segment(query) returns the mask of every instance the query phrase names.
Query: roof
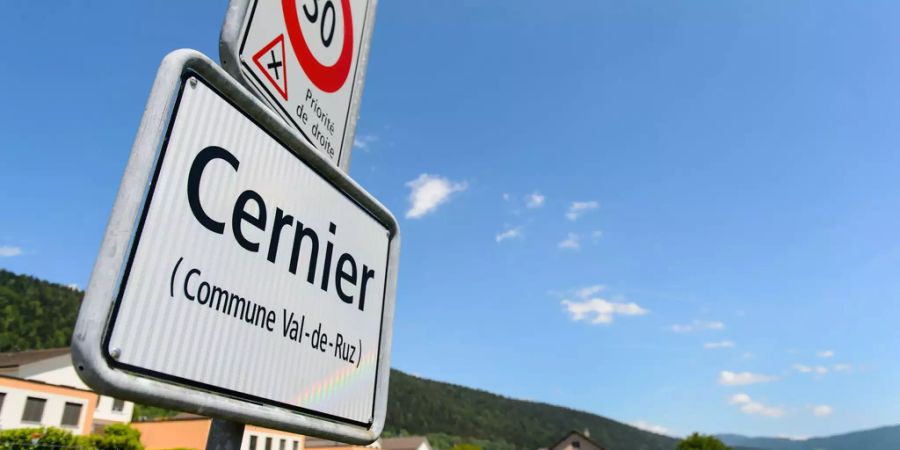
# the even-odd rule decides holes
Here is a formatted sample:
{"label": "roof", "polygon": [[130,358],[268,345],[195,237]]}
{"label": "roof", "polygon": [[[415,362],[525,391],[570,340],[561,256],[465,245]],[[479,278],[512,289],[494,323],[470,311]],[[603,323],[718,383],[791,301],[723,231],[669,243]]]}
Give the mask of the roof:
{"label": "roof", "polygon": [[362,447],[377,448],[377,446],[373,444],[366,446],[349,444],[338,441],[306,436],[304,448],[339,448],[343,447],[350,448],[358,448]]}
{"label": "roof", "polygon": [[5,368],[14,368],[23,365],[56,357],[71,353],[69,347],[49,349],[33,350],[18,352],[14,352],[0,353],[0,369]]}
{"label": "roof", "polygon": [[305,441],[304,448],[317,448],[336,447],[351,446],[348,444],[342,443],[337,441],[318,438],[310,437],[308,436]]}
{"label": "roof", "polygon": [[399,437],[385,438],[381,439],[381,448],[384,450],[415,450],[423,443],[427,443],[427,438],[424,436],[406,436],[404,437]]}
{"label": "roof", "polygon": [[0,374],[0,379],[4,379],[13,380],[20,383],[24,383],[42,386],[47,386],[77,391],[91,393],[95,392],[88,389],[77,388],[70,386],[55,384],[37,380],[20,378],[19,377],[4,375]]}
{"label": "roof", "polygon": [[560,444],[568,438],[574,434],[578,436],[582,439],[589,442],[598,448],[605,450],[606,448],[583,433],[575,430],[572,430],[557,441],[552,444],[547,448],[552,450],[556,448]]}

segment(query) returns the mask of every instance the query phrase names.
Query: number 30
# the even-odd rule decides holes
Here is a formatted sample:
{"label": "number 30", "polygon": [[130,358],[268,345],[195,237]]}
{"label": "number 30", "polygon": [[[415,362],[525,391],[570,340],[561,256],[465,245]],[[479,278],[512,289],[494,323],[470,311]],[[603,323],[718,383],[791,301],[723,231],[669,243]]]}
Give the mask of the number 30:
{"label": "number 30", "polygon": [[[332,0],[326,0],[322,10],[320,26],[320,36],[323,44],[327,47],[329,47],[333,39],[336,23],[336,17],[335,8]],[[306,17],[312,24],[316,23],[319,18],[319,0],[313,0],[314,9],[311,13],[305,4],[303,10]],[[326,32],[325,28],[326,18],[329,14],[330,11],[331,22],[330,29],[326,38]]]}

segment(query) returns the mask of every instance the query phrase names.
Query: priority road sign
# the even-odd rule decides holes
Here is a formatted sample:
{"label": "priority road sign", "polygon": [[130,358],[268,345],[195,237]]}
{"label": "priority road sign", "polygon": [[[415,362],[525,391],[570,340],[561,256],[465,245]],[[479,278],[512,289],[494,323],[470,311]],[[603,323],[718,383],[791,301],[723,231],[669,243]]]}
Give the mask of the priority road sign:
{"label": "priority road sign", "polygon": [[[192,50],[178,50],[165,58],[158,72],[79,315],[73,339],[73,361],[81,378],[94,389],[117,397],[223,419],[357,443],[377,440],[385,420],[399,239],[398,223],[387,209],[308,144],[211,60]],[[267,68],[277,42],[257,59]]]}
{"label": "priority road sign", "polygon": [[374,20],[376,0],[230,0],[220,39],[220,61],[226,70],[267,104],[293,128],[297,130],[310,145],[324,154],[328,160],[346,172],[349,166]]}

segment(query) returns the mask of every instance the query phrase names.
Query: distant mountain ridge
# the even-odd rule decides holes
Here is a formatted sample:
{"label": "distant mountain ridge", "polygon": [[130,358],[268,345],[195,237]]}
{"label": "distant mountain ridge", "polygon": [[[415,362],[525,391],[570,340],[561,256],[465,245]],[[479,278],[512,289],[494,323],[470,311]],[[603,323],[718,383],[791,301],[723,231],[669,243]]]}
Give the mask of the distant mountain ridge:
{"label": "distant mountain ridge", "polygon": [[729,446],[741,446],[758,448],[762,450],[900,450],[900,425],[894,425],[830,436],[813,438],[802,440],[795,440],[780,438],[758,437],[749,437],[732,434],[721,434],[717,436]]}

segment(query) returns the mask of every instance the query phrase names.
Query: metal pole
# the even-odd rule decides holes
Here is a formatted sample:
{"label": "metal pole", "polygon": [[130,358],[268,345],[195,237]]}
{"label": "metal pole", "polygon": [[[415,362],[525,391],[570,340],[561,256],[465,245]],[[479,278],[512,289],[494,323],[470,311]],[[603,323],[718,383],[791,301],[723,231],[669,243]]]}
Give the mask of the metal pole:
{"label": "metal pole", "polygon": [[239,450],[241,446],[244,428],[244,424],[221,419],[212,419],[206,447],[206,450]]}

